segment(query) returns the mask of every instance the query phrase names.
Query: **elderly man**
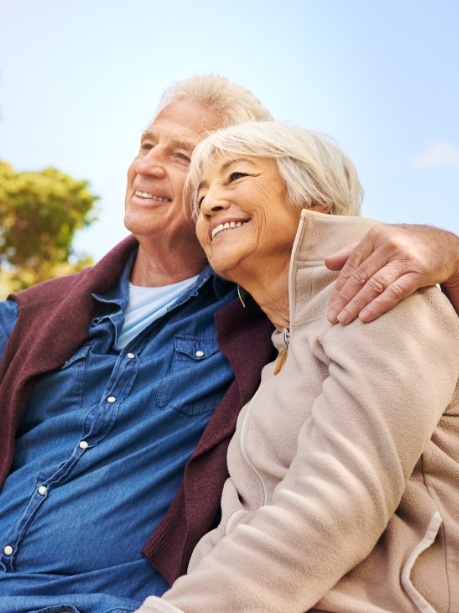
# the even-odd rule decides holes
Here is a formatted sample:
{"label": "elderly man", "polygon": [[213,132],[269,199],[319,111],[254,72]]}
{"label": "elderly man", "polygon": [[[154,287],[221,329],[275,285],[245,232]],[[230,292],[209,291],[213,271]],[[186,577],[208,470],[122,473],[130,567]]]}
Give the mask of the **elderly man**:
{"label": "elderly man", "polygon": [[[244,309],[237,299],[236,288],[215,276],[198,245],[183,192],[191,151],[208,131],[242,121],[268,119],[269,114],[250,92],[220,76],[197,76],[176,84],[163,96],[156,116],[142,136],[139,151],[128,171],[125,224],[132,234],[91,269],[33,287],[0,304],[0,441],[2,446],[0,509],[0,613],[58,612],[63,611],[94,613],[133,611],[148,594],[160,595],[185,568],[195,543],[211,526],[218,512],[221,489],[226,476],[225,454],[238,412],[257,387],[262,366],[271,358],[271,325],[249,298]],[[367,300],[376,302],[376,311],[392,305],[379,304],[376,294],[395,285],[406,270],[427,271],[403,290],[405,294],[426,283],[448,281],[451,294],[456,297],[459,258],[457,237],[431,229],[421,235],[426,253],[403,248],[394,260],[394,247],[381,249],[386,261],[375,267],[372,256],[350,256],[342,294],[336,297],[330,317],[333,321],[356,316]],[[428,249],[440,243],[450,263],[446,272],[434,273],[441,265]],[[398,229],[394,234],[400,237],[418,236],[415,230]],[[330,266],[341,267],[347,254],[331,259]],[[383,275],[402,259],[399,275]]]}

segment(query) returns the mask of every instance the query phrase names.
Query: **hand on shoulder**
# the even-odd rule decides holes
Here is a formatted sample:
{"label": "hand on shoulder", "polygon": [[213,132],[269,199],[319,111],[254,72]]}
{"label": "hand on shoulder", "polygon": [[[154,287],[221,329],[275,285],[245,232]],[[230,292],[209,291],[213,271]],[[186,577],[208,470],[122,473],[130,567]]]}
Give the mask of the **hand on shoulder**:
{"label": "hand on shoulder", "polygon": [[331,323],[349,323],[358,317],[364,322],[372,321],[390,309],[419,288],[440,283],[459,315],[459,237],[452,233],[429,226],[378,224],[371,229],[359,243],[329,256],[325,262],[330,270],[341,270],[331,298],[328,318]]}

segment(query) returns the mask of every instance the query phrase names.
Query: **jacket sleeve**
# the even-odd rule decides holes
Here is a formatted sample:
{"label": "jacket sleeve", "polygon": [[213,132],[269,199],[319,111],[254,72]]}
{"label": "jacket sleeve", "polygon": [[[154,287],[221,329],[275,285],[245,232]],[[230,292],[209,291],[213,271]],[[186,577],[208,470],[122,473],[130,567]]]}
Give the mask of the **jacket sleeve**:
{"label": "jacket sleeve", "polygon": [[458,409],[449,407],[455,391],[459,370],[459,324],[451,306],[441,303],[438,290],[432,289],[416,294],[371,324],[354,323],[348,326],[328,326],[319,344],[328,372],[310,415],[299,432],[297,452],[285,476],[275,489],[271,504],[258,508],[248,524],[240,524],[202,559],[189,575],[180,578],[162,599],[150,598],[138,612],[161,611],[195,613],[205,611],[302,612],[311,608],[347,573],[371,552],[397,508],[412,472],[444,412]]}

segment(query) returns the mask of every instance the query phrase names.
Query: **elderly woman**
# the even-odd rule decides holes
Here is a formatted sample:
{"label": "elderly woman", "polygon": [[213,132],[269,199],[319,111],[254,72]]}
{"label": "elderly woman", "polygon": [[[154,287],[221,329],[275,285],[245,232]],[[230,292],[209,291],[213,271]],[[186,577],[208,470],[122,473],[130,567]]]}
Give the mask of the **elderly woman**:
{"label": "elderly woman", "polygon": [[232,127],[213,134],[196,148],[191,169],[197,212],[197,235],[215,271],[236,283],[256,301],[276,326],[273,339],[279,358],[264,368],[259,390],[242,411],[228,454],[229,478],[223,491],[221,525],[201,540],[192,557],[188,575],[180,578],[162,599],[148,598],[139,611],[301,613],[308,611],[369,613],[386,611],[403,613],[457,610],[459,599],[459,320],[447,299],[434,287],[418,292],[372,323],[331,324],[326,317],[336,275],[323,265],[326,255],[360,239],[375,222],[358,217],[362,191],[353,164],[334,142],[324,136],[284,124],[268,122]]}

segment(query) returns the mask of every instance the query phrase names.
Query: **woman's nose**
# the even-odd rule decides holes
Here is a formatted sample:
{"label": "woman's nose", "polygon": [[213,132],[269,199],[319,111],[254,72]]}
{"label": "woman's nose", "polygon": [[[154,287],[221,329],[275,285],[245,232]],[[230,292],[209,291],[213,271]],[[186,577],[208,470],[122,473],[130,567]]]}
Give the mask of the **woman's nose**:
{"label": "woman's nose", "polygon": [[218,186],[210,186],[207,190],[205,194],[201,199],[200,205],[200,209],[203,215],[207,217],[210,217],[222,210],[229,209],[230,203],[226,197],[222,188]]}

